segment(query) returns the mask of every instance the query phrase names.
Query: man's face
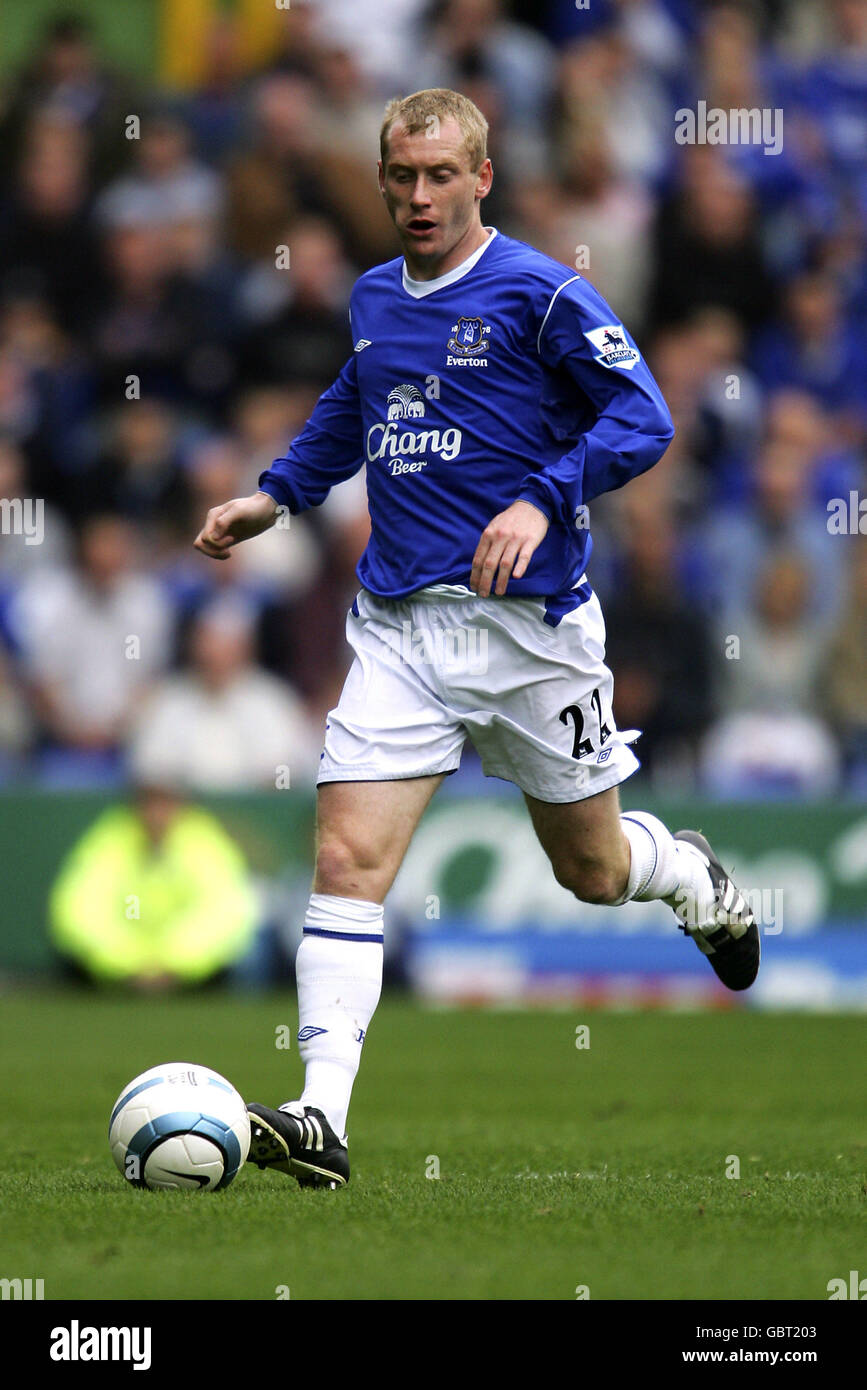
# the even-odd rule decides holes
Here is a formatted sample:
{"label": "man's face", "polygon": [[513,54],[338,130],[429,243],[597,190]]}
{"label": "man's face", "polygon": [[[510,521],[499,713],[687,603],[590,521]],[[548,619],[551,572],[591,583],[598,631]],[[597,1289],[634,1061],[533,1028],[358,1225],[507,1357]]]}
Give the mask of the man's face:
{"label": "man's face", "polygon": [[492,167],[488,158],[473,172],[457,121],[450,119],[431,124],[433,128],[410,135],[402,124],[395,122],[389,134],[387,163],[379,165],[379,182],[390,214],[407,255],[418,262],[435,262],[446,257],[466,234],[476,218],[477,200],[487,195],[492,182]]}

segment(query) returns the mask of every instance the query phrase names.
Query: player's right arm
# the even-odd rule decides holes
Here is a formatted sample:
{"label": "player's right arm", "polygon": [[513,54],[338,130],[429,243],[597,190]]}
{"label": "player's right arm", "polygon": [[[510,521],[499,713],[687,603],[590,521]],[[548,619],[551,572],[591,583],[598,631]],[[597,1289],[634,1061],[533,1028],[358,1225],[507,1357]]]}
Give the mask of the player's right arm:
{"label": "player's right arm", "polygon": [[357,473],[363,464],[363,431],[356,370],[357,357],[353,354],[333,384],[319,399],[304,428],[293,441],[287,456],[276,460],[259,478],[259,491],[249,497],[234,499],[210,510],[204,526],[194,542],[195,547],[211,558],[225,560],[234,544],[262,533],[273,525],[281,508],[295,514],[322,503],[332,487]]}
{"label": "player's right arm", "polygon": [[278,505],[273,498],[264,492],[258,492],[248,497],[237,498],[209,510],[205,524],[194,542],[194,546],[210,558],[225,560],[229,558],[229,551],[234,544],[262,533],[273,525],[279,510]]}

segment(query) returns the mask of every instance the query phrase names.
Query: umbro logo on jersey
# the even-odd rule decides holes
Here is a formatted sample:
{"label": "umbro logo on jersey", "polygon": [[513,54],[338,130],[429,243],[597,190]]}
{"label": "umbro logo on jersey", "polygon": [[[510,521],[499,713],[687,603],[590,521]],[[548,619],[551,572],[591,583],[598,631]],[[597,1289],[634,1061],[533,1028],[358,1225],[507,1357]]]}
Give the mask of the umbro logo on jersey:
{"label": "umbro logo on jersey", "polygon": [[491,326],[479,317],[466,317],[462,316],[451,326],[446,365],[458,366],[486,367],[488,363],[487,357],[482,356],[490,347]]}
{"label": "umbro logo on jersey", "polygon": [[372,344],[372,340],[368,340],[364,338],[361,338],[355,343],[353,351],[359,353]]}
{"label": "umbro logo on jersey", "polygon": [[311,1025],[306,1025],[298,1032],[297,1037],[298,1041],[307,1041],[319,1035],[325,1034],[328,1030],[324,1028]]}

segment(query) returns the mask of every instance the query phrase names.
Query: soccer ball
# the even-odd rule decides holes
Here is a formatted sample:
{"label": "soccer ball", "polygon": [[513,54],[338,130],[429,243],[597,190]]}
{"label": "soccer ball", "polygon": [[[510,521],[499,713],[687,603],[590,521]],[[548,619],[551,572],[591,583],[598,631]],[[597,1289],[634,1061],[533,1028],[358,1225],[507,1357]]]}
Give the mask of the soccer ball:
{"label": "soccer ball", "polygon": [[122,1091],[112,1111],[109,1126],[109,1141],[114,1162],[124,1177],[135,1186],[156,1189],[209,1190],[228,1187],[247,1158],[250,1142],[250,1125],[245,1103],[232,1085],[219,1074],[206,1067],[178,1062],[155,1067],[134,1078]]}

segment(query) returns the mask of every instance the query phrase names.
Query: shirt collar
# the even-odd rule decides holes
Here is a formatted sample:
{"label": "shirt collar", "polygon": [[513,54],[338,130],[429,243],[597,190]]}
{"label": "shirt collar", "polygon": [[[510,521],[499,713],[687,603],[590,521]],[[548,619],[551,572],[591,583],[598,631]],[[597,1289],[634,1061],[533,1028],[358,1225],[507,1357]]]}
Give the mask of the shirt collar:
{"label": "shirt collar", "polygon": [[416,280],[409,276],[404,260],[402,268],[402,278],[403,288],[414,298],[422,298],[459,280],[471,270],[492,243],[497,234],[497,229],[493,227],[484,228],[489,234],[486,240],[466,259],[453,269],[434,279],[424,281]]}

